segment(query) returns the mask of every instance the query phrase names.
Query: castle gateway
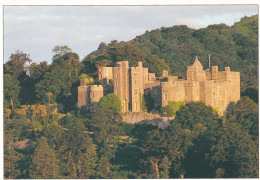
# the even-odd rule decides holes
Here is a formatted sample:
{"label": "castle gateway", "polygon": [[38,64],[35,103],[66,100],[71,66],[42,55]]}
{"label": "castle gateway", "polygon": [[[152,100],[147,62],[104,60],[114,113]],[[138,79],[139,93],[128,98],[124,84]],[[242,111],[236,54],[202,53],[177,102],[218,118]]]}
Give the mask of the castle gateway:
{"label": "castle gateway", "polygon": [[[154,100],[155,106],[164,106],[168,105],[168,101],[183,101],[187,102],[194,101],[200,101],[217,109],[219,114],[223,115],[228,105],[233,102],[236,103],[240,98],[240,73],[230,71],[230,67],[225,67],[225,71],[218,71],[218,66],[212,66],[211,72],[203,70],[203,67],[196,56],[193,66],[188,66],[187,73],[187,79],[178,79],[178,76],[169,76],[168,71],[164,70],[162,77],[155,77],[155,73],[149,73],[147,68],[143,67],[142,62],[138,62],[138,67],[129,67],[128,61],[117,62],[116,67],[99,67],[99,80],[104,80],[104,82],[108,82],[109,80],[113,80],[113,89],[112,91],[120,97],[122,105],[122,112],[141,112],[141,101],[142,95],[150,93]],[[87,110],[95,110],[98,106],[100,98],[108,93],[107,85],[86,85],[85,80],[81,80],[78,89],[78,107],[86,107]]]}

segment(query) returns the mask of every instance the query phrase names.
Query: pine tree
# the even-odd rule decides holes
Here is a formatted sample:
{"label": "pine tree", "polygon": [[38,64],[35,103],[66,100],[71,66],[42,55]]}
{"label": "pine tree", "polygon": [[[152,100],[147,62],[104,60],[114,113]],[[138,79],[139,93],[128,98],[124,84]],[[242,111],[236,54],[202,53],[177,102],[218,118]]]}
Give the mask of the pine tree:
{"label": "pine tree", "polygon": [[171,166],[171,162],[169,160],[167,156],[165,156],[162,160],[159,166],[160,170],[161,168],[160,173],[160,178],[164,179],[168,179],[169,177],[169,170]]}
{"label": "pine tree", "polygon": [[95,175],[95,169],[97,165],[97,156],[96,149],[94,145],[92,145],[86,149],[86,152],[82,154],[79,158],[78,162],[78,166],[80,177],[81,178],[86,178],[88,179]]}
{"label": "pine tree", "polygon": [[16,152],[10,142],[5,142],[4,153],[4,176],[9,179],[13,179],[20,175],[20,170],[18,168],[18,163],[17,163],[20,159],[21,158],[20,154]]}
{"label": "pine tree", "polygon": [[55,154],[52,149],[50,149],[47,143],[47,141],[45,137],[42,137],[39,141],[38,145],[35,150],[33,157],[32,164],[32,178],[57,178],[59,174],[58,171],[58,167],[57,160]]}

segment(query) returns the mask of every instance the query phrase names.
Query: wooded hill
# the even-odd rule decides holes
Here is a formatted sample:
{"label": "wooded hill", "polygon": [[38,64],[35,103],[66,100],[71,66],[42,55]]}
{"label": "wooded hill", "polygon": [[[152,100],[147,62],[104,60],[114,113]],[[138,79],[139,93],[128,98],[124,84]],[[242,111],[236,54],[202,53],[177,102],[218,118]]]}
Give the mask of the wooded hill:
{"label": "wooded hill", "polygon": [[184,25],[165,28],[163,27],[151,31],[147,31],[142,35],[138,36],[130,41],[117,43],[117,41],[113,41],[108,45],[101,43],[97,51],[90,53],[83,62],[86,66],[90,63],[105,60],[111,60],[112,62],[124,60],[124,59],[134,61],[129,65],[135,65],[136,61],[140,60],[151,69],[152,66],[151,61],[147,61],[147,59],[156,58],[155,55],[164,60],[169,66],[172,74],[185,78],[187,67],[193,63],[195,56],[197,56],[204,67],[204,69],[208,69],[208,56],[210,53],[211,59],[211,65],[218,65],[220,70],[224,70],[225,65],[231,67],[231,71],[237,71],[241,72],[241,90],[244,90],[248,87],[258,87],[258,14],[251,17],[245,17],[231,27],[224,24],[210,25],[208,27],[195,30]]}

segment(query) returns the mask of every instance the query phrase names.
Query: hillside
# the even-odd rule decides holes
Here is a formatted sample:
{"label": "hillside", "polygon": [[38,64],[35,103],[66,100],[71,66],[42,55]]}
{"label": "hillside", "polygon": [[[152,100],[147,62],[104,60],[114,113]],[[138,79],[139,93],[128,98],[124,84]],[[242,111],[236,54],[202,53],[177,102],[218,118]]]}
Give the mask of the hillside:
{"label": "hillside", "polygon": [[[241,72],[241,90],[251,87],[257,88],[258,86],[258,32],[258,15],[241,18],[241,21],[236,23],[231,27],[224,24],[210,25],[206,28],[202,28],[197,30],[188,27],[184,25],[171,27],[167,28],[163,27],[159,29],[148,31],[128,42],[119,42],[114,41],[107,45],[103,43],[101,43],[97,51],[95,51],[90,54],[83,60],[83,64],[86,66],[94,65],[97,61],[108,60],[112,62],[124,60],[135,61],[139,58],[145,64],[149,67],[149,63],[146,62],[150,55],[157,55],[159,59],[163,59],[169,66],[172,74],[185,78],[187,66],[192,64],[195,57],[197,55],[206,70],[208,67],[208,56],[210,53],[211,59],[211,65],[218,65],[220,70],[223,70],[225,66],[230,66],[231,70]],[[89,73],[92,70],[85,70]]]}

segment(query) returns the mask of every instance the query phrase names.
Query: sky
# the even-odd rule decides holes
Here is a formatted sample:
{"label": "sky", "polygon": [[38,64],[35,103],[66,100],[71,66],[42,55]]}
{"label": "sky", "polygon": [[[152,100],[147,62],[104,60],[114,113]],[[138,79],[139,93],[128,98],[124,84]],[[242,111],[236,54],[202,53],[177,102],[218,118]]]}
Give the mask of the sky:
{"label": "sky", "polygon": [[8,61],[11,54],[19,50],[30,55],[31,60],[38,63],[44,61],[51,63],[53,54],[52,49],[58,45],[68,45],[75,53],[79,54],[81,60],[91,52],[96,50],[101,42],[109,43],[113,40],[122,41],[128,41],[138,36],[143,34],[147,31],[164,27],[170,27],[176,25],[186,25],[191,28],[197,29],[209,26],[207,25],[224,23],[230,26],[236,22],[240,21],[241,17],[258,14],[258,5],[192,5],[179,6],[173,6],[4,6],[4,62]]}

